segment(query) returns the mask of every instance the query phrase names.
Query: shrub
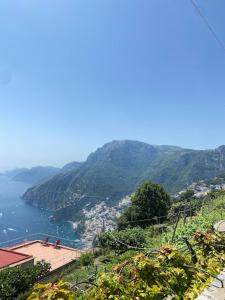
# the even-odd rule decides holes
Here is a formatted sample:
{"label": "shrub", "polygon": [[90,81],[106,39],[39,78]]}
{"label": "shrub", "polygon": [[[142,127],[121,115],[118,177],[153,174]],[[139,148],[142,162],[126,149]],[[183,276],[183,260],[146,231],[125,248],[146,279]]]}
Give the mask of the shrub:
{"label": "shrub", "polygon": [[172,299],[195,299],[201,290],[207,286],[212,279],[207,270],[215,276],[225,265],[225,258],[224,254],[219,260],[217,256],[212,254],[209,258],[198,254],[198,264],[192,264],[190,256],[187,252],[180,251],[173,246],[165,245],[158,250],[156,257],[149,258],[146,254],[140,253],[131,259],[124,261],[113,268],[111,272],[101,274],[97,280],[96,285],[90,292],[88,299],[96,300],[117,299],[124,299],[128,300],[137,299],[153,299],[161,300],[169,298]]}
{"label": "shrub", "polygon": [[31,288],[33,284],[43,277],[47,275],[49,273],[50,269],[50,264],[49,264],[45,262],[38,262],[36,265],[27,267],[18,266],[18,267],[4,269],[4,270],[0,271],[0,287],[1,285],[0,294],[0,299],[8,300],[14,299],[20,294],[25,292]]}
{"label": "shrub", "polygon": [[75,294],[70,288],[68,284],[63,281],[59,281],[58,283],[54,283],[40,284],[35,285],[32,292],[28,298],[26,299],[31,300],[41,300],[39,299],[46,300],[53,300],[58,299],[71,300],[75,300]]}
{"label": "shrub", "polygon": [[[145,244],[145,239],[144,230],[140,228],[136,227],[138,228],[132,228],[125,230],[116,231],[111,231],[103,233],[98,236],[98,246],[101,248],[109,250],[114,250],[117,252],[124,252],[130,248],[135,247],[139,248],[143,248]],[[128,245],[132,247],[127,247],[126,245]]]}
{"label": "shrub", "polygon": [[201,208],[203,204],[204,199],[195,199],[187,201],[183,201],[177,202],[172,204],[168,213],[168,219],[173,219],[174,221],[174,216],[178,214],[180,212],[182,212],[182,214],[188,216],[192,216],[196,214]]}
{"label": "shrub", "polygon": [[82,253],[80,259],[80,263],[83,267],[84,266],[92,265],[94,261],[94,255],[92,253],[88,252],[84,253]]}

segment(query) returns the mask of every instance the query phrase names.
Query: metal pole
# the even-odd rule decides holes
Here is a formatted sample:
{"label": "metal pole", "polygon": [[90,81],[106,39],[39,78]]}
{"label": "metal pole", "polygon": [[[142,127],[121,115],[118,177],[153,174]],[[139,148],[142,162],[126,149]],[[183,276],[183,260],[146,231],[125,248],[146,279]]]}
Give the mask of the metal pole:
{"label": "metal pole", "polygon": [[180,217],[180,213],[179,211],[176,223],[174,228],[173,235],[171,241],[171,243],[173,243],[176,231]]}

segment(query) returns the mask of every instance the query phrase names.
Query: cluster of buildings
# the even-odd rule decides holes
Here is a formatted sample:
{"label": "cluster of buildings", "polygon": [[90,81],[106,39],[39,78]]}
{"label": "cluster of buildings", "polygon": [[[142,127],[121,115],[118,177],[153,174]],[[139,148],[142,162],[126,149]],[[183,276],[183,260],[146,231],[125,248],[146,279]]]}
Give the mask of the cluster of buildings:
{"label": "cluster of buildings", "polygon": [[124,209],[130,205],[130,198],[131,197],[127,196],[125,198],[121,199],[117,205],[112,207],[108,206],[107,206],[105,202],[101,202],[93,207],[89,210],[84,208],[82,212],[84,216],[84,232],[82,233],[82,237],[81,239],[85,244],[87,248],[91,248],[92,247],[92,243],[95,236],[103,231],[109,231],[115,229],[116,225],[116,220],[121,214],[124,210]]}
{"label": "cluster of buildings", "polygon": [[213,181],[201,180],[199,182],[195,182],[190,185],[185,189],[179,192],[176,196],[178,197],[182,194],[189,190],[193,191],[196,198],[200,198],[206,196],[209,192],[217,190],[217,191],[221,190],[225,190],[225,180],[222,180],[223,178],[222,179],[217,181],[218,178],[214,178],[215,182],[214,184]]}

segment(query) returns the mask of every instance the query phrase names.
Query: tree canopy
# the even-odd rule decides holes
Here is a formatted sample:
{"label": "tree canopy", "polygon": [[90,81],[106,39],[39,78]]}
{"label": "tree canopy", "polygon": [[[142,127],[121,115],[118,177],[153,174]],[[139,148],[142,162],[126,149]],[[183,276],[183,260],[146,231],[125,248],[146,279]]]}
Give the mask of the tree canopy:
{"label": "tree canopy", "polygon": [[156,218],[162,216],[166,216],[170,207],[170,203],[171,203],[169,194],[167,193],[161,185],[147,181],[139,187],[133,195],[131,199],[131,204],[128,208],[121,216],[118,220],[118,229],[123,229],[129,227],[135,227],[137,226],[144,227],[148,226],[152,224],[161,222],[164,218]]}

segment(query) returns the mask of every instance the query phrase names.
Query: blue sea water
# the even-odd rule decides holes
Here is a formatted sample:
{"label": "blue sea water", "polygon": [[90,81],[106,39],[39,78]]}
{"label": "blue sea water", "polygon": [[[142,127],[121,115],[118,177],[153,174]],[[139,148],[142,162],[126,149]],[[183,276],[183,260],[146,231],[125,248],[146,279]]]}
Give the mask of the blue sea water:
{"label": "blue sea water", "polygon": [[58,236],[64,245],[77,247],[78,248],[82,247],[82,243],[80,242],[78,234],[74,230],[69,222],[50,222],[48,218],[49,217],[49,213],[38,209],[24,203],[20,197],[26,190],[29,186],[23,183],[14,181],[5,176],[0,176],[0,247],[12,245],[26,240],[43,239],[47,236],[50,236],[50,241],[55,242]]}

